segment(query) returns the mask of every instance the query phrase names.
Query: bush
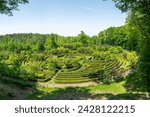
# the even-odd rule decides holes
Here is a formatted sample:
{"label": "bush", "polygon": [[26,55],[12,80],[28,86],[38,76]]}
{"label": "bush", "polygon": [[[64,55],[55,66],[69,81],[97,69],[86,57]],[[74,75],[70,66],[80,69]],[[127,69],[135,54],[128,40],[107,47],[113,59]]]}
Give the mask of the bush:
{"label": "bush", "polygon": [[102,70],[99,70],[95,72],[90,73],[89,72],[88,77],[96,79],[97,78],[98,78],[98,82],[104,82],[102,83],[107,84],[111,83],[112,80],[111,79],[110,73],[104,69],[100,69]]}
{"label": "bush", "polygon": [[123,52],[123,51],[122,47],[116,46],[118,47],[110,47],[109,50],[111,53],[118,54]]}
{"label": "bush", "polygon": [[81,66],[81,64],[79,62],[75,61],[67,61],[65,64],[65,68],[68,69],[76,70],[80,68]]}
{"label": "bush", "polygon": [[92,55],[95,60],[106,60],[109,55],[109,52],[103,52],[95,51]]}
{"label": "bush", "polygon": [[83,46],[79,43],[74,43],[73,46],[74,50],[76,50],[81,47]]}
{"label": "bush", "polygon": [[92,52],[93,51],[89,48],[83,47],[81,47],[77,49],[78,52],[82,54],[91,54]]}
{"label": "bush", "polygon": [[61,47],[62,48],[59,48],[52,50],[52,54],[53,54],[59,57],[63,57],[65,55],[69,53],[69,50],[65,48]]}
{"label": "bush", "polygon": [[102,51],[109,51],[107,50],[111,47],[109,46],[97,46],[96,50],[104,52]]}
{"label": "bush", "polygon": [[74,48],[72,44],[67,43],[67,44],[64,45],[64,48],[68,48],[69,49],[74,50]]}

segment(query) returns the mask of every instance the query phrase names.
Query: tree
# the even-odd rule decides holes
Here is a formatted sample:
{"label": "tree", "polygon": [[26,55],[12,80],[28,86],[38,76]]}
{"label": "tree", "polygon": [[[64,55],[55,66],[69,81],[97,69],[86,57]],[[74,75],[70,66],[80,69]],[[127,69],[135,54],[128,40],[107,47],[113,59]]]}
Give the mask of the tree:
{"label": "tree", "polygon": [[81,32],[78,36],[80,40],[80,42],[81,42],[83,46],[88,46],[88,37],[82,30]]}
{"label": "tree", "polygon": [[142,38],[150,44],[150,21],[149,23],[150,17],[150,1],[148,0],[112,0],[116,3],[116,7],[117,7],[123,12],[129,12],[130,19],[133,19],[131,20],[130,20],[140,31],[144,38]]}
{"label": "tree", "polygon": [[147,82],[150,88],[150,85],[150,54],[149,55],[150,47],[150,15],[150,0],[113,0],[115,3],[117,8],[118,8],[123,12],[128,12],[129,14],[130,19],[128,23],[130,23],[134,24],[134,28],[135,26],[139,31],[141,35],[141,39],[139,40],[140,54],[140,60],[139,64],[141,69],[141,74],[145,77],[147,78]]}
{"label": "tree", "polygon": [[50,43],[51,49],[56,49],[58,46],[56,42],[58,36],[55,34],[51,34],[51,42]]}
{"label": "tree", "polygon": [[2,14],[6,14],[10,16],[12,15],[13,10],[18,10],[18,4],[24,4],[28,3],[28,0],[0,0],[0,13]]}
{"label": "tree", "polygon": [[136,50],[137,47],[138,33],[136,29],[132,27],[127,24],[122,26],[116,27],[111,27],[103,31],[102,31],[98,34],[101,44],[105,44],[115,46],[121,46],[126,49],[131,50]]}
{"label": "tree", "polygon": [[37,51],[39,51],[40,52],[45,50],[44,46],[44,42],[43,44],[42,40],[38,40],[37,45]]}

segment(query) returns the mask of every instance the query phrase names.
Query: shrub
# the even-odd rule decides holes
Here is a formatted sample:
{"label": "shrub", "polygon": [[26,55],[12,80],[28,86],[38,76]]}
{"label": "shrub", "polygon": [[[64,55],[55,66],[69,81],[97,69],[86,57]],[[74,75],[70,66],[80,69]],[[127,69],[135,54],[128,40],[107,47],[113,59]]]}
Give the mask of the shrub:
{"label": "shrub", "polygon": [[102,51],[109,51],[107,50],[111,47],[107,46],[104,46],[100,45],[102,46],[97,46],[96,50],[104,52]]}
{"label": "shrub", "polygon": [[105,52],[103,52],[95,51],[92,55],[95,60],[105,60],[109,55],[109,53]]}
{"label": "shrub", "polygon": [[105,69],[101,69],[95,72],[90,73],[89,72],[88,77],[93,78],[97,80],[96,78],[98,78],[98,82],[104,82],[102,83],[107,84],[111,83],[112,80],[111,79],[110,73],[106,70]]}
{"label": "shrub", "polygon": [[112,54],[113,53],[118,54],[123,52],[123,49],[121,47],[117,46],[118,47],[110,47],[109,50]]}
{"label": "shrub", "polygon": [[55,56],[61,57],[69,53],[69,50],[65,48],[61,47],[62,48],[59,48],[52,50],[52,54],[57,55]]}
{"label": "shrub", "polygon": [[66,43],[64,46],[64,48],[68,48],[69,49],[74,50],[74,48],[72,44]]}
{"label": "shrub", "polygon": [[82,66],[81,65],[79,62],[75,61],[68,61],[65,63],[65,67],[66,69],[70,69],[74,70],[78,69]]}
{"label": "shrub", "polygon": [[92,52],[93,51],[89,48],[83,47],[81,47],[77,49],[78,52],[82,54],[91,54]]}

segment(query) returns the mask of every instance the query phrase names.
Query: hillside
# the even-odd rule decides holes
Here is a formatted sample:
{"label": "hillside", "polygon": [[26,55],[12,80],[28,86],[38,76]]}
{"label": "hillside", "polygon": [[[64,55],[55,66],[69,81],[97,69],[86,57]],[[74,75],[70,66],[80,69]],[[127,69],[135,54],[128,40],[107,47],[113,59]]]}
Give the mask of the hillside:
{"label": "hillside", "polygon": [[[0,87],[0,99],[138,99],[144,99],[148,98],[147,95],[146,85],[144,85],[144,81],[142,81],[143,85],[143,88],[139,88],[140,84],[135,81],[135,76],[137,71],[136,68],[138,60],[138,54],[134,51],[126,50],[119,46],[113,46],[106,44],[100,43],[100,39],[98,37],[94,39],[88,36],[81,32],[81,34],[75,37],[65,37],[54,34],[47,35],[37,34],[17,34],[0,36],[0,78],[1,82]],[[136,83],[136,85],[132,85]]]}

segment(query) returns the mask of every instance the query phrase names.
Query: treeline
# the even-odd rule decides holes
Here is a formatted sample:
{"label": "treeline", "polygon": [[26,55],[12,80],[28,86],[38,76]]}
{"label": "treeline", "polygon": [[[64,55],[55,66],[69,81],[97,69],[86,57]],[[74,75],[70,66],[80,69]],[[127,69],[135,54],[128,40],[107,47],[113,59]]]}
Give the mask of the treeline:
{"label": "treeline", "polygon": [[138,52],[139,52],[139,50],[138,43],[140,38],[139,38],[140,36],[137,29],[126,24],[126,25],[118,27],[111,27],[105,30],[100,32],[98,35],[99,39],[101,40],[101,44],[106,44],[114,46],[120,46],[124,48],[125,49],[130,50],[134,50]]}
{"label": "treeline", "polygon": [[4,50],[16,52],[18,53],[24,50],[37,51],[39,52],[44,51],[50,51],[55,49],[59,47],[69,48],[73,49],[77,49],[79,47],[86,47],[90,45],[91,46],[96,44],[100,44],[98,39],[97,38],[99,37],[93,38],[91,39],[90,37],[83,32],[80,32],[82,33],[75,37],[68,37],[60,36],[56,34],[22,34],[16,34],[0,36],[0,50]]}
{"label": "treeline", "polygon": [[60,35],[54,34],[31,34],[33,33],[27,34],[16,34],[0,36],[0,50],[5,50],[14,52],[19,53],[24,50],[37,51],[39,52],[44,51],[50,51],[57,48],[58,47],[62,47],[66,48],[77,49],[81,47],[84,47],[98,45],[103,45],[120,46],[128,50],[134,50],[138,52],[139,51],[138,44],[139,40],[138,42],[140,36],[138,32],[135,28],[128,25],[123,25],[125,26],[115,27],[111,27],[99,33],[98,36],[93,36],[91,37],[87,35],[82,31],[81,32],[78,36],[70,37],[58,36]]}

